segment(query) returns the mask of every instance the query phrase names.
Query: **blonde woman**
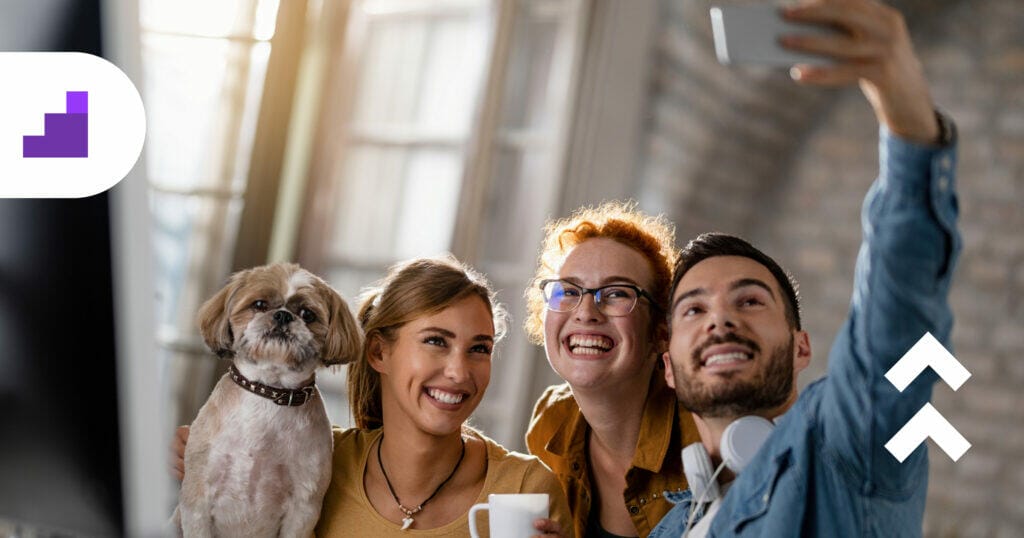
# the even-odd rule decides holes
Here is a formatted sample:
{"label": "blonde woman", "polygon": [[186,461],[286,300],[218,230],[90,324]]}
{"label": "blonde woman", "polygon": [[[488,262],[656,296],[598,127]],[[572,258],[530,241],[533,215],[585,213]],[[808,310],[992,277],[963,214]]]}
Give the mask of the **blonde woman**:
{"label": "blonde woman", "polygon": [[316,536],[468,537],[468,511],[474,503],[485,502],[492,493],[547,493],[550,497],[550,518],[534,522],[539,536],[573,536],[567,501],[555,477],[537,458],[508,451],[465,423],[479,404],[489,384],[493,349],[506,330],[504,310],[494,302],[492,289],[483,277],[450,257],[435,259],[419,259],[396,266],[364,298],[358,316],[367,340],[361,357],[348,367],[349,399],[357,427],[334,430],[333,474],[316,530]]}

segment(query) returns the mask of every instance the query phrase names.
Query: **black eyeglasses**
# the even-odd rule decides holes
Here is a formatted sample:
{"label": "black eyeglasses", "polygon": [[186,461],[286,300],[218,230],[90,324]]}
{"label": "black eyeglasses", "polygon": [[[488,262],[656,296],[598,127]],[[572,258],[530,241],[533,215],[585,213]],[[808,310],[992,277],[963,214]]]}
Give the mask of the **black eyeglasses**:
{"label": "black eyeglasses", "polygon": [[581,304],[583,296],[587,294],[592,294],[598,310],[607,316],[616,317],[628,315],[635,307],[640,297],[645,297],[654,307],[658,306],[653,297],[647,292],[637,286],[629,284],[613,284],[592,289],[579,286],[563,280],[553,279],[546,279],[539,283],[548,309],[557,312],[568,312],[574,310]]}

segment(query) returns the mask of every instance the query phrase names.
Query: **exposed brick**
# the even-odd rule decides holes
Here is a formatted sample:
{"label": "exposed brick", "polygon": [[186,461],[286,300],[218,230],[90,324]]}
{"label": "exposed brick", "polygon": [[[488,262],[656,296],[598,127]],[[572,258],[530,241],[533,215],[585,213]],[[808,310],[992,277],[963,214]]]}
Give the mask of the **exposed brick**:
{"label": "exposed brick", "polygon": [[956,348],[956,356],[972,374],[972,379],[980,380],[982,382],[990,382],[1004,379],[1005,374],[1002,370],[998,358],[992,354],[991,350],[986,349],[982,349],[970,352],[961,352],[960,348]]}
{"label": "exposed brick", "polygon": [[976,257],[966,261],[964,269],[967,277],[976,285],[989,288],[1001,288],[1007,284],[1009,273],[1009,268],[1005,261],[999,260],[995,260],[988,258]]}
{"label": "exposed brick", "polygon": [[995,522],[978,514],[980,512],[974,512],[962,520],[960,527],[961,536],[970,537],[982,537],[991,536],[994,531]]}
{"label": "exposed brick", "polygon": [[956,77],[963,76],[972,71],[975,60],[971,52],[953,44],[939,44],[939,45],[923,49],[920,53],[922,62],[928,66],[927,72],[930,77]]}
{"label": "exposed brick", "polygon": [[1024,48],[1013,48],[1008,50],[1004,50],[991,55],[986,62],[986,67],[991,74],[997,76],[1019,77],[1019,73],[1024,72]]}
{"label": "exposed brick", "polygon": [[[1013,170],[1004,165],[997,164],[990,167],[979,175],[978,185],[983,191],[985,197],[997,200],[1004,200],[1013,199],[1020,188],[1018,184],[1019,178],[1015,177]],[[1018,236],[1010,240],[1001,242],[1007,246],[1012,246],[1014,251],[1011,256],[1022,250],[1024,242],[1020,241]]]}
{"label": "exposed brick", "polygon": [[995,530],[995,534],[993,536],[996,538],[1019,538],[1021,534],[1021,530],[1024,525],[1024,521],[1018,522],[1000,522],[998,526]]}
{"label": "exposed brick", "polygon": [[801,272],[825,272],[832,271],[835,267],[836,263],[836,259],[833,253],[823,248],[804,248],[796,255],[797,264]]}
{"label": "exposed brick", "polygon": [[1000,133],[1006,135],[1024,135],[1024,113],[1019,110],[1007,110],[997,119],[997,128]]}
{"label": "exposed brick", "polygon": [[[970,477],[974,480],[988,481],[996,478],[1002,467],[1002,463],[998,455],[981,448],[973,447],[955,463],[959,474]],[[942,459],[946,455],[942,454],[936,457]]]}
{"label": "exposed brick", "polygon": [[[1008,455],[1017,455],[1024,454],[1024,428],[1021,427],[1021,421],[1014,417],[1009,417],[999,430],[998,437],[998,448]],[[1024,492],[1024,465],[1020,465],[1016,460],[1010,467],[1017,470],[1020,481],[1017,486],[1021,488],[1022,495]]]}
{"label": "exposed brick", "polygon": [[1019,412],[1021,400],[1019,393],[1016,389],[1012,390],[1005,388],[976,384],[972,386],[965,385],[960,391],[969,411],[993,417],[1015,414]]}
{"label": "exposed brick", "polygon": [[[1012,352],[1007,352],[1001,357],[1001,368],[1002,378],[1005,382],[1014,383],[1020,385],[1024,385],[1024,359],[1023,361],[1020,350]],[[1024,450],[1024,444],[1021,449]]]}
{"label": "exposed brick", "polygon": [[1014,351],[1024,353],[1024,326],[1021,319],[1006,319],[999,323],[995,328],[991,343],[994,349],[998,351]]}
{"label": "exposed brick", "polygon": [[1024,520],[1024,504],[1019,496],[1019,492],[1024,490],[1018,490],[1018,495],[1007,496],[1000,499],[999,505],[1008,515],[1019,520]]}

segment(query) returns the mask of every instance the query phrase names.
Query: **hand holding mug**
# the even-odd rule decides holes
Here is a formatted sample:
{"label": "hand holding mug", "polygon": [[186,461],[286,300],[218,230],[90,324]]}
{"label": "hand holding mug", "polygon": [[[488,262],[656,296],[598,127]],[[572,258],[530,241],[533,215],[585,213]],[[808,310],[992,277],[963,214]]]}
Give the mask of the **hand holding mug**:
{"label": "hand holding mug", "polygon": [[487,502],[474,505],[469,512],[469,524],[471,536],[476,538],[480,536],[477,526],[477,512],[487,510],[491,538],[524,538],[537,535],[538,531],[560,533],[558,524],[548,519],[549,494],[490,494]]}

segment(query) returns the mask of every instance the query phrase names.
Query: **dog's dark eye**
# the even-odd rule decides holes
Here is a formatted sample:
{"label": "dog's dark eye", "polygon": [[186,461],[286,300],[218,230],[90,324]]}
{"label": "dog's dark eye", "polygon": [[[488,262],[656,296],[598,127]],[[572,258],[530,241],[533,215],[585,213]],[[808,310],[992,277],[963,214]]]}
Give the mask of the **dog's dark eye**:
{"label": "dog's dark eye", "polygon": [[308,324],[314,322],[316,319],[316,315],[311,310],[304,308],[299,310],[299,314],[303,321]]}
{"label": "dog's dark eye", "polygon": [[253,303],[252,307],[258,311],[263,312],[268,309],[268,303],[263,300],[258,300]]}

